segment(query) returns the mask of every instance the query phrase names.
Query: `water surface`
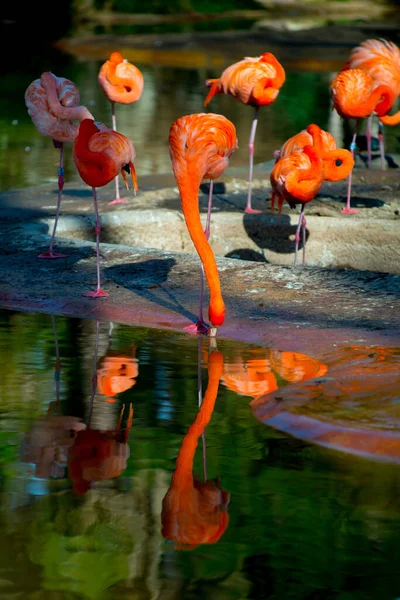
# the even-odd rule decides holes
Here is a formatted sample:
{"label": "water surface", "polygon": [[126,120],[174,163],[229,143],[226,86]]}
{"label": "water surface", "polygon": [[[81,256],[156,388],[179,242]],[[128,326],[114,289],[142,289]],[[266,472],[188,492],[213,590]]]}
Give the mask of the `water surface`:
{"label": "water surface", "polygon": [[[0,312],[0,409],[0,471],[1,475],[0,516],[3,539],[0,556],[3,583],[10,595],[28,598],[200,598],[393,599],[400,596],[400,545],[399,464],[357,458],[350,454],[322,448],[281,433],[256,419],[251,406],[259,397],[279,399],[278,389],[290,403],[290,389],[329,381],[330,367],[318,357],[220,340],[214,349],[209,339],[171,332],[5,310]],[[380,390],[378,382],[370,398],[378,405]],[[349,352],[331,360],[334,366],[349,356]],[[374,354],[385,355],[384,348]]]}

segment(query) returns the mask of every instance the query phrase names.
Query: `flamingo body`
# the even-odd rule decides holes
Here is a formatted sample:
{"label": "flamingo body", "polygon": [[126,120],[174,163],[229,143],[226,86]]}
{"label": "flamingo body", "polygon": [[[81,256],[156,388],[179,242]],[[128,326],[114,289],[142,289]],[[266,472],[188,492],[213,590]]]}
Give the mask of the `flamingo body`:
{"label": "flamingo body", "polygon": [[222,297],[218,272],[214,255],[202,228],[198,203],[198,195],[200,184],[203,178],[213,180],[221,175],[227,166],[231,155],[237,148],[236,130],[233,124],[222,115],[211,113],[199,113],[178,118],[171,126],[169,136],[169,148],[173,171],[179,189],[185,221],[190,235],[202,262],[205,272],[210,291],[209,319],[214,327],[222,325],[224,321],[225,307]]}
{"label": "flamingo body", "polygon": [[113,52],[108,60],[101,66],[98,77],[98,81],[106,96],[110,102],[116,102],[124,104],[129,104],[137,101],[141,96],[144,82],[142,73],[136,66],[125,60],[119,52]]}

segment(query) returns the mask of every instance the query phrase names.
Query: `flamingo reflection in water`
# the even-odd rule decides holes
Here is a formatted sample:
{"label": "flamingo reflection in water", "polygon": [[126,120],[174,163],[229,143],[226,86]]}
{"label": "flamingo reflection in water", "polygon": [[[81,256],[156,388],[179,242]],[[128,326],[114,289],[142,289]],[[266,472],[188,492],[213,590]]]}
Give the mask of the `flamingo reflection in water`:
{"label": "flamingo reflection in water", "polygon": [[[221,488],[220,481],[207,479],[205,461],[205,454],[203,454],[204,478],[202,483],[193,473],[193,463],[199,437],[203,435],[206,427],[210,421],[214,408],[219,386],[219,382],[223,372],[223,355],[215,348],[208,357],[208,385],[195,419],[183,439],[172,478],[171,486],[163,500],[162,509],[162,534],[164,538],[175,542],[179,550],[192,550],[200,544],[209,544],[216,543],[226,530],[229,522],[229,516],[227,510],[230,494]],[[201,369],[199,368],[198,391],[201,396]],[[201,352],[199,352],[199,364],[201,364]]]}
{"label": "flamingo reflection in water", "polygon": [[26,463],[31,463],[35,465],[34,476],[43,479],[51,477],[60,478],[64,476],[67,463],[68,450],[73,444],[79,432],[84,430],[86,426],[78,417],[61,415],[60,396],[60,379],[61,365],[55,317],[51,315],[55,345],[56,360],[55,373],[56,401],[50,403],[47,414],[35,420],[30,429],[24,436],[21,460]]}
{"label": "flamingo reflection in water", "polygon": [[128,441],[129,432],[132,426],[133,412],[132,404],[130,404],[126,426],[122,429],[122,422],[125,406],[121,410],[117,424],[113,429],[104,431],[91,428],[94,398],[97,390],[97,372],[99,329],[100,322],[96,321],[96,339],[94,363],[94,371],[92,381],[92,391],[90,401],[87,428],[79,432],[68,453],[68,474],[73,483],[73,491],[79,495],[85,494],[91,487],[93,482],[102,481],[118,477],[125,470],[130,453]]}
{"label": "flamingo reflection in water", "polygon": [[[98,393],[105,396],[105,402],[114,403],[117,395],[122,393],[133,387],[136,383],[136,379],[138,375],[138,361],[135,356],[136,348],[132,347],[132,353],[130,356],[125,353],[121,353],[113,350],[109,347],[103,357],[99,360],[97,368],[97,375]],[[111,331],[110,333],[110,345],[111,347]]]}

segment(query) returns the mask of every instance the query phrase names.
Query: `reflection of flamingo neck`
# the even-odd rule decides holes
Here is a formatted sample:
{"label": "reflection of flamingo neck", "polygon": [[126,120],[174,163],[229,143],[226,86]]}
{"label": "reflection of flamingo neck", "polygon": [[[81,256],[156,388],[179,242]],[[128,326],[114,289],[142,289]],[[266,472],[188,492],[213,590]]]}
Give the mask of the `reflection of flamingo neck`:
{"label": "reflection of flamingo neck", "polygon": [[214,350],[209,357],[208,370],[208,383],[202,403],[194,421],[189,428],[184,438],[177,458],[175,470],[172,479],[172,486],[184,487],[185,485],[193,486],[193,476],[192,471],[195,452],[197,447],[199,438],[210,421],[214,408],[219,386],[219,382],[223,373],[223,356],[218,350]]}

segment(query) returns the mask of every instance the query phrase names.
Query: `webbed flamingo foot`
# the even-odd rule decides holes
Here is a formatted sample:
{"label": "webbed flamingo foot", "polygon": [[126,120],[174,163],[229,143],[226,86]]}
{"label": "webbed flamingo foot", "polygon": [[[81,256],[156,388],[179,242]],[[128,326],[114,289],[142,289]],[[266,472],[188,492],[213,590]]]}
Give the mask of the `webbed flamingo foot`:
{"label": "webbed flamingo foot", "polygon": [[354,209],[346,207],[340,211],[343,214],[355,214],[361,212],[357,209]]}
{"label": "webbed flamingo foot", "polygon": [[112,205],[126,203],[128,202],[128,199],[124,198],[116,198],[108,203],[108,205]]}
{"label": "webbed flamingo foot", "polygon": [[196,323],[190,325],[184,328],[184,331],[186,331],[191,334],[207,334],[209,329],[209,327],[203,320],[199,319]]}
{"label": "webbed flamingo foot", "polygon": [[252,208],[247,206],[244,212],[250,214],[261,214],[262,212],[261,210],[255,209]]}
{"label": "webbed flamingo foot", "polygon": [[60,253],[57,253],[50,249],[45,252],[37,256],[37,258],[44,259],[48,259],[65,258],[68,256]]}
{"label": "webbed flamingo foot", "polygon": [[100,289],[99,289],[94,292],[88,292],[81,294],[86,297],[91,297],[95,298],[100,297],[107,297],[110,295],[107,293]]}

